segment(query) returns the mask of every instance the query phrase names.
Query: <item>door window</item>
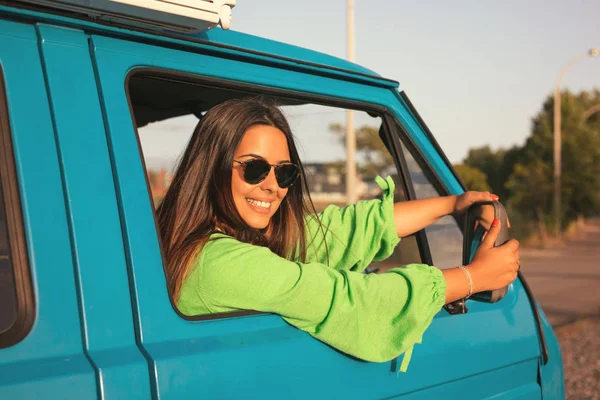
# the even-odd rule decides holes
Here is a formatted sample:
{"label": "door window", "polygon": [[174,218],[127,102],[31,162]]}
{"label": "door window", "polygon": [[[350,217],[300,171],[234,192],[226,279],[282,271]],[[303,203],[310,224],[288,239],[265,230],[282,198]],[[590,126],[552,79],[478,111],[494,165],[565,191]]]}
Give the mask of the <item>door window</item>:
{"label": "door window", "polygon": [[19,341],[27,334],[33,323],[33,299],[27,255],[25,248],[17,179],[14,163],[13,149],[8,117],[8,110],[2,70],[0,67],[0,348],[9,346]]}
{"label": "door window", "polygon": [[9,251],[8,229],[7,222],[6,211],[3,196],[3,188],[0,181],[0,306],[0,334],[9,330],[15,323],[17,316],[17,299],[12,258]]}
{"label": "door window", "polygon": [[[229,98],[247,96],[252,94],[162,79],[158,76],[138,75],[130,79],[129,95],[146,169],[146,173],[154,207],[158,207],[170,185],[178,163],[200,118],[211,107]],[[307,182],[316,212],[320,212],[330,205],[344,206],[348,204],[346,189],[346,169],[345,130],[347,109],[286,98],[272,97],[279,104],[291,127],[304,168]],[[354,122],[357,139],[356,163],[357,173],[355,199],[367,200],[381,197],[382,193],[375,181],[376,176],[391,176],[395,183],[395,201],[403,201],[407,199],[405,184],[399,176],[394,159],[381,139],[386,134],[381,118],[363,111],[354,110]],[[389,258],[369,266],[365,273],[380,273],[405,264],[422,262],[416,237],[412,235],[403,239]]]}
{"label": "door window", "polygon": [[[462,264],[462,244],[463,236],[456,220],[451,214],[443,217],[433,224],[425,228],[427,238],[433,263],[438,268],[443,269],[452,268]],[[442,195],[427,176],[403,143],[402,149],[406,162],[410,177],[417,199],[436,197]]]}

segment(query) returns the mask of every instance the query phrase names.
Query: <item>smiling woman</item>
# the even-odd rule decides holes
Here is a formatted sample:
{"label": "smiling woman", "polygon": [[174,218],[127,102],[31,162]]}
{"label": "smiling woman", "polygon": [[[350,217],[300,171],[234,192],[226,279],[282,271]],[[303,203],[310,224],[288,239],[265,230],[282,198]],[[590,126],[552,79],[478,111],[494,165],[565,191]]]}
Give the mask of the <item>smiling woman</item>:
{"label": "smiling woman", "polygon": [[255,98],[243,100],[228,100],[210,109],[198,124],[177,169],[170,187],[157,211],[167,263],[169,286],[173,299],[179,302],[183,283],[193,268],[196,255],[214,235],[223,234],[243,242],[266,247],[281,257],[306,259],[306,237],[304,217],[315,210],[305,193],[307,183],[294,185],[300,170],[300,161],[289,125],[278,108]]}
{"label": "smiling woman", "polygon": [[[291,129],[279,108],[259,98],[228,100],[210,109],[199,122],[179,164],[171,185],[157,211],[165,253],[170,291],[180,311],[189,316],[250,310],[277,313],[290,323],[338,349],[365,360],[376,361],[389,360],[418,342],[423,332],[446,300],[446,281],[441,271],[426,265],[415,265],[372,276],[361,273],[372,263],[390,257],[399,241],[394,214],[394,182],[390,179],[377,181],[384,193],[383,199],[370,200],[342,208],[333,205],[317,215],[310,199]],[[372,340],[374,331],[380,336],[381,340]]]}
{"label": "smiling woman", "polygon": [[402,266],[395,263],[382,274],[365,274],[366,267],[390,257],[402,237],[412,235],[445,215],[465,211],[474,201],[493,200],[489,193],[470,192],[460,195],[394,203],[394,180],[377,177],[376,182],[383,192],[382,197],[344,206],[330,205],[318,214],[310,197],[306,178],[289,124],[279,108],[261,97],[241,97],[226,100],[210,108],[200,119],[178,165],[171,184],[157,211],[170,294],[180,312],[188,316],[242,312],[247,310],[276,313],[289,323],[341,351],[367,361],[387,361],[406,351],[401,370],[407,367],[413,345],[420,342],[423,334],[442,305],[484,289],[506,284],[514,279],[514,258],[519,256],[514,245],[491,251],[491,245],[482,245],[472,265],[441,270],[421,263]]}

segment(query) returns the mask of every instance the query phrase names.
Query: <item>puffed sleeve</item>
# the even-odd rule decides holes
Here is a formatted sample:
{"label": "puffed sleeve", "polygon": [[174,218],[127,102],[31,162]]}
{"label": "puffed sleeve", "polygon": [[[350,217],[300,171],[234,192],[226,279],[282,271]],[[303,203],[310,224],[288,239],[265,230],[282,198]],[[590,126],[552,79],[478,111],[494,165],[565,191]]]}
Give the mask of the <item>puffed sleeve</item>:
{"label": "puffed sleeve", "polygon": [[266,248],[243,243],[229,237],[222,236],[204,246],[196,266],[186,280],[178,304],[181,312],[190,315],[206,312],[219,313],[243,310],[254,310],[279,314],[290,324],[341,351],[364,360],[381,362],[390,360],[408,350],[416,343],[420,343],[422,335],[444,303],[446,286],[441,270],[429,266],[417,264],[391,270],[382,274],[367,274],[346,270],[336,270],[319,263],[300,263],[281,258]]}
{"label": "puffed sleeve", "polygon": [[362,201],[343,207],[331,205],[316,216],[312,215],[306,218],[308,244],[306,261],[324,263],[335,269],[340,270],[362,271],[372,263],[382,260],[390,256],[399,241],[394,218],[394,201],[393,197],[395,185],[391,177],[384,179],[377,177],[376,182],[384,192],[381,199]]}

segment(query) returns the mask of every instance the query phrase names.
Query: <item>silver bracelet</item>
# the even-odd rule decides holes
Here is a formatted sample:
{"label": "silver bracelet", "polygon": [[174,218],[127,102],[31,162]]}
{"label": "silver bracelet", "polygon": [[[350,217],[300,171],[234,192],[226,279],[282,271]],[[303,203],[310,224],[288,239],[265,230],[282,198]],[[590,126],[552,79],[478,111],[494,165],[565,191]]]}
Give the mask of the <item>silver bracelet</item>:
{"label": "silver bracelet", "polygon": [[463,266],[459,266],[460,269],[463,270],[467,277],[469,285],[469,292],[465,299],[467,299],[472,295],[473,287],[473,283],[471,275],[467,268],[466,268]]}

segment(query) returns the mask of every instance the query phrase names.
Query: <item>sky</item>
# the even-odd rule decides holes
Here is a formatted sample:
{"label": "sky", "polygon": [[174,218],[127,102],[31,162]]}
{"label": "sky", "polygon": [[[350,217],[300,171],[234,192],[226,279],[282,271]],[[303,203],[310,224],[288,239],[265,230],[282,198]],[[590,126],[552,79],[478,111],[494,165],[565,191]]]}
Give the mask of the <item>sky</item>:
{"label": "sky", "polygon": [[[586,53],[592,47],[600,48],[600,2],[596,0],[580,1],[505,0],[500,2],[467,0],[443,1],[355,0],[355,62],[374,71],[384,77],[398,81],[438,141],[451,162],[460,164],[470,148],[488,145],[494,148],[522,145],[530,133],[532,118],[539,112],[546,97],[552,93],[560,70],[574,58]],[[346,59],[346,0],[238,0],[233,12],[231,29],[314,50]],[[310,145],[301,156],[304,162],[345,159],[343,147],[328,130],[329,123],[345,123],[344,112],[307,106],[287,113],[294,132]],[[178,154],[183,150],[196,121],[193,117],[185,117],[140,129],[140,135],[147,160],[170,160],[157,163],[170,169]],[[569,68],[560,87],[574,91],[589,90],[600,87],[600,57],[588,57]],[[357,126],[369,120],[359,115],[356,122]],[[169,129],[168,137],[162,132]]]}
{"label": "sky", "polygon": [[[372,70],[383,76],[400,82],[400,86],[407,94],[451,161],[460,162],[466,155],[469,148],[488,144],[493,148],[522,145],[530,133],[532,118],[540,111],[544,99],[553,92],[558,73],[570,60],[594,47],[600,48],[600,2],[596,0],[582,1],[505,0],[500,2],[467,0],[443,1],[355,0],[355,62]],[[238,0],[233,12],[231,29],[307,48],[346,59],[346,0]],[[580,61],[566,72],[561,87],[574,91],[600,88],[600,57]]]}

